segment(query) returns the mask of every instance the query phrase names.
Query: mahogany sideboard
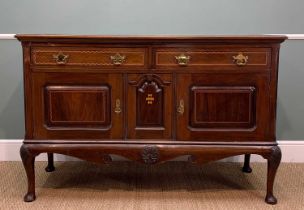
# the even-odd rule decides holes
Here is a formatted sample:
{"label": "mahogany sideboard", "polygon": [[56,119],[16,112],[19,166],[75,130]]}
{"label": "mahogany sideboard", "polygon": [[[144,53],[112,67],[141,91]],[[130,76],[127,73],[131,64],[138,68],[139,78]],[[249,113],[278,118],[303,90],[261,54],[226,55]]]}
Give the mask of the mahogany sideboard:
{"label": "mahogany sideboard", "polygon": [[273,186],[276,172],[281,160],[281,152],[276,142],[275,130],[276,122],[276,106],[278,67],[280,43],[287,38],[283,36],[97,36],[63,35],[15,35],[21,41],[23,47],[25,114],[26,136],[20,152],[28,180],[28,191],[23,200],[29,202],[35,200],[35,176],[34,167],[35,157],[41,153],[48,153],[48,162],[47,171],[54,171],[53,152],[76,157],[89,161],[107,163],[111,161],[111,155],[119,155],[129,159],[147,164],[157,164],[181,156],[188,156],[190,162],[203,163],[237,155],[245,155],[243,172],[250,172],[250,154],[258,154],[268,160],[266,203],[274,204],[278,201],[273,194]]}

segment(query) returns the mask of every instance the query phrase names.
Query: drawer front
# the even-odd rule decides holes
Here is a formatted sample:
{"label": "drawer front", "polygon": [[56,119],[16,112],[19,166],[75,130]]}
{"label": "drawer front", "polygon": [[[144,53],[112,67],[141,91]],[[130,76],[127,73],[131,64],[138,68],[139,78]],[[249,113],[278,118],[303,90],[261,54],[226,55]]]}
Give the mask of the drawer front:
{"label": "drawer front", "polygon": [[238,67],[243,68],[249,67],[262,68],[269,68],[271,64],[271,48],[231,48],[227,47],[223,49],[206,47],[207,48],[178,48],[168,47],[166,48],[159,48],[155,50],[155,64],[156,68],[192,68],[203,68],[214,69],[212,68],[221,69],[229,69]]}
{"label": "drawer front", "polygon": [[147,52],[146,48],[91,48],[69,47],[33,47],[31,55],[32,61],[30,62],[34,65],[64,66],[81,66],[102,67],[107,68],[142,67],[140,68],[147,66]]}

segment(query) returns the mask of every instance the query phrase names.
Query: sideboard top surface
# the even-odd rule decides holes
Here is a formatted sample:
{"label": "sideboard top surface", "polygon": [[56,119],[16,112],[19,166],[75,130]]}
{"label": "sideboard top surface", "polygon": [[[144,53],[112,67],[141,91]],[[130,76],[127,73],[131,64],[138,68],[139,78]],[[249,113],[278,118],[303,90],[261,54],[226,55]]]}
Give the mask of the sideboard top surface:
{"label": "sideboard top surface", "polygon": [[18,34],[14,37],[21,41],[40,42],[48,42],[52,41],[57,42],[85,42],[89,43],[116,42],[122,43],[123,42],[133,42],[137,43],[142,42],[146,43],[177,42],[193,42],[202,43],[206,42],[211,43],[227,43],[225,42],[234,43],[240,43],[244,42],[248,43],[265,42],[281,43],[288,37],[280,35],[190,35],[151,35],[90,35],[83,35],[43,34]]}

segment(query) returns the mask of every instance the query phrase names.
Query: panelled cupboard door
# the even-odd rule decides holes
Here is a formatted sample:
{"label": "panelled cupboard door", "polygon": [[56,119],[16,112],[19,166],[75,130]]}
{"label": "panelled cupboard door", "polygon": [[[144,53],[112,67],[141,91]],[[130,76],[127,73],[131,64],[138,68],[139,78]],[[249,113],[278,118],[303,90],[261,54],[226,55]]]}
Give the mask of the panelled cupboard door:
{"label": "panelled cupboard door", "polygon": [[210,141],[269,141],[269,124],[270,120],[269,105],[269,77],[267,73],[259,74],[242,73],[220,74],[207,74],[177,74],[177,93],[176,97],[177,121],[177,140]]}
{"label": "panelled cupboard door", "polygon": [[172,139],[172,112],[173,100],[172,96],[173,92],[172,76],[171,74],[129,74],[127,83],[127,115],[128,123],[127,138],[130,139]]}
{"label": "panelled cupboard door", "polygon": [[34,139],[101,139],[121,139],[123,132],[123,106],[122,108],[123,93],[122,88],[123,82],[121,74],[95,74],[73,73],[65,73],[33,73],[32,81],[33,101],[36,107],[33,111],[34,116]]}

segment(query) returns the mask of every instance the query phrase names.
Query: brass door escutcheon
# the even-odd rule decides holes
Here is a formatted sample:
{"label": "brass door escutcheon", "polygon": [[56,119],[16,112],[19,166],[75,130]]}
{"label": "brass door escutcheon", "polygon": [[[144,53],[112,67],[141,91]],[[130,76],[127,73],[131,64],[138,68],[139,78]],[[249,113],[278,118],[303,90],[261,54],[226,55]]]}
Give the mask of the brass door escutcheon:
{"label": "brass door escutcheon", "polygon": [[238,55],[234,56],[233,55],[233,60],[235,64],[239,66],[243,66],[247,64],[248,62],[248,56],[245,56],[241,51]]}
{"label": "brass door escutcheon", "polygon": [[176,59],[178,64],[181,66],[187,66],[191,57],[184,54],[182,54],[178,56],[175,56]]}
{"label": "brass door escutcheon", "polygon": [[125,55],[121,55],[118,53],[117,52],[114,56],[110,56],[110,58],[112,62],[112,64],[117,66],[121,65],[125,62],[126,58],[126,57]]}
{"label": "brass door escutcheon", "polygon": [[153,104],[154,99],[155,100],[153,96],[153,94],[148,94],[146,98],[147,104]]}
{"label": "brass door escutcheon", "polygon": [[184,106],[184,100],[181,99],[179,102],[179,104],[177,108],[177,112],[182,115],[184,112],[185,107]]}
{"label": "brass door escutcheon", "polygon": [[116,99],[115,103],[115,107],[114,111],[116,114],[120,114],[122,110],[121,109],[121,103],[120,99]]}
{"label": "brass door escutcheon", "polygon": [[69,56],[70,55],[66,55],[61,52],[57,53],[59,54],[55,54],[54,53],[53,58],[56,62],[58,64],[66,64],[68,60]]}

